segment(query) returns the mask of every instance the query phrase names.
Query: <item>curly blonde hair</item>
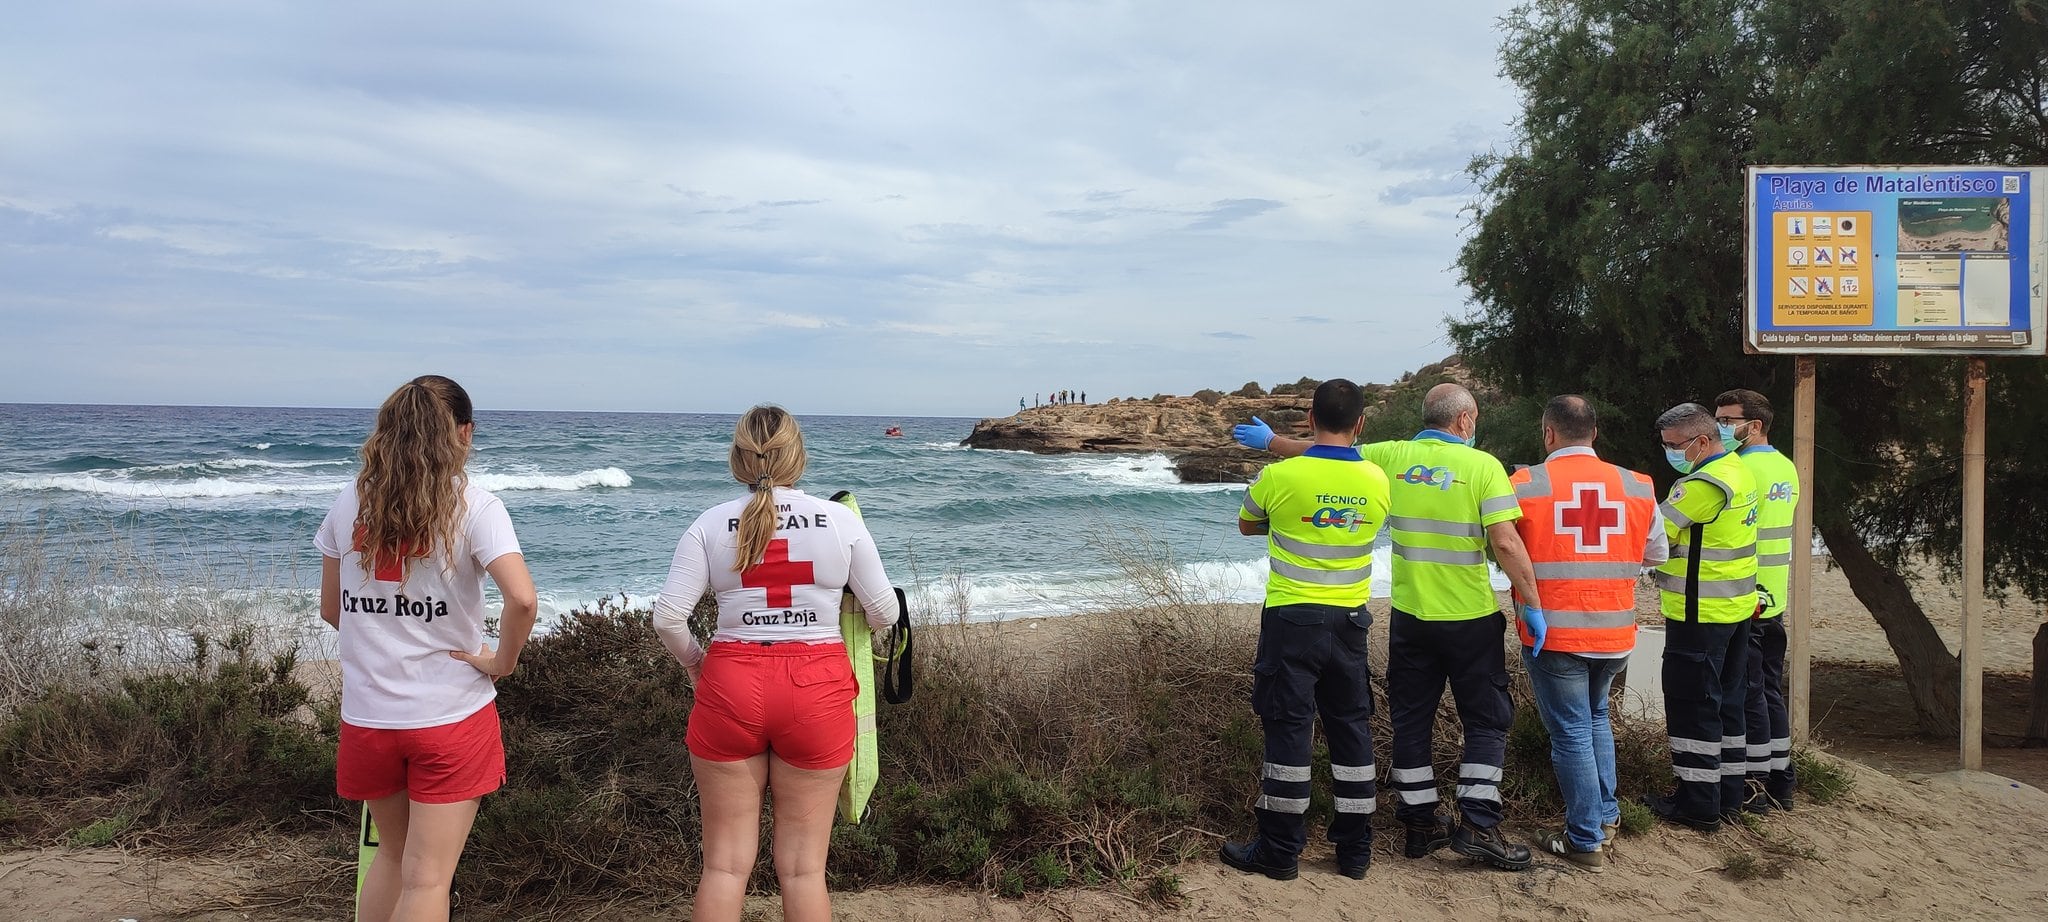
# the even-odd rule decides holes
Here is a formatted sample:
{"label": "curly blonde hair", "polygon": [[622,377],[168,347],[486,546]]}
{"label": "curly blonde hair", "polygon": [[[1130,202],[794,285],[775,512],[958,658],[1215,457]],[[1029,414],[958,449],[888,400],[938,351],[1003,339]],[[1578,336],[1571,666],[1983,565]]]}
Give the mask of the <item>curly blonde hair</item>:
{"label": "curly blonde hair", "polygon": [[397,388],[380,407],[374,428],[361,449],[362,467],[356,479],[359,507],[354,541],[366,573],[375,571],[378,560],[401,559],[407,575],[411,574],[411,560],[429,557],[436,549],[452,553],[464,508],[469,447],[462,436],[461,426],[473,424],[473,405],[461,385],[440,375],[423,375]]}

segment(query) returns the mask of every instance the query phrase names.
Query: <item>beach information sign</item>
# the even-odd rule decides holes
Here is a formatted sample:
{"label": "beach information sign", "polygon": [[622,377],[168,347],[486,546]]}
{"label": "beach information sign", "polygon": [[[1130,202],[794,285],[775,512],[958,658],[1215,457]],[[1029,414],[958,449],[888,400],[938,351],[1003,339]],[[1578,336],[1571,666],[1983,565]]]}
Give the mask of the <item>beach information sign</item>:
{"label": "beach information sign", "polygon": [[2039,190],[2048,179],[2048,167],[1858,167],[1758,166],[1747,169],[1747,281],[1745,344],[1751,353],[1837,353],[2044,354],[2044,334],[2048,328],[2048,201]]}

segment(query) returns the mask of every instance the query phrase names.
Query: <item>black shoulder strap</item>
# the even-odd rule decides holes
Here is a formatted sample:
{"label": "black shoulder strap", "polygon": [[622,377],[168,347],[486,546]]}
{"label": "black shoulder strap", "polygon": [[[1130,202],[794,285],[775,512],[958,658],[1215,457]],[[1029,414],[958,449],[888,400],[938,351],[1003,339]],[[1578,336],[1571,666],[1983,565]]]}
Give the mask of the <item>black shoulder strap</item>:
{"label": "black shoulder strap", "polygon": [[1703,555],[1702,543],[1705,523],[1696,523],[1689,528],[1689,549],[1685,590],[1686,612],[1686,624],[1696,624],[1699,620],[1700,594],[1700,572]]}
{"label": "black shoulder strap", "polygon": [[901,588],[894,588],[899,606],[899,618],[890,630],[887,642],[889,657],[883,671],[883,690],[885,699],[892,704],[903,704],[911,699],[913,691],[913,636],[906,595]]}

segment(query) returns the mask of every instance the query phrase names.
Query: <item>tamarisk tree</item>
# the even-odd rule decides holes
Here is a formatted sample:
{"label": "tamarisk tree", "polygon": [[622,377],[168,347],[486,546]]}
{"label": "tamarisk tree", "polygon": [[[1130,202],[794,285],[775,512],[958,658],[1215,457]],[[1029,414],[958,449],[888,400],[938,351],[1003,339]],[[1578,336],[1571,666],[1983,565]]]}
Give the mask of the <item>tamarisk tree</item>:
{"label": "tamarisk tree", "polygon": [[[1757,388],[1781,407],[1773,440],[1790,449],[1792,358],[1744,355],[1741,342],[1744,271],[1743,168],[1752,164],[2048,164],[2048,5],[2040,0],[1537,0],[1503,19],[1502,73],[1521,90],[1523,106],[1507,148],[1475,160],[1474,230],[1456,263],[1473,305],[1450,335],[1483,378],[1519,395],[1582,392],[1604,404],[1603,453],[1622,463],[1669,477],[1650,426],[1660,410],[1685,399],[1707,403],[1730,386]],[[1958,727],[1959,663],[1914,597],[1922,576],[1959,572],[1962,360],[1843,356],[1819,361],[1814,519],[1831,555],[1890,640],[1921,723],[1928,731],[1954,733]],[[2048,360],[1996,357],[1989,362],[1986,577],[1992,592],[2048,596]]]}

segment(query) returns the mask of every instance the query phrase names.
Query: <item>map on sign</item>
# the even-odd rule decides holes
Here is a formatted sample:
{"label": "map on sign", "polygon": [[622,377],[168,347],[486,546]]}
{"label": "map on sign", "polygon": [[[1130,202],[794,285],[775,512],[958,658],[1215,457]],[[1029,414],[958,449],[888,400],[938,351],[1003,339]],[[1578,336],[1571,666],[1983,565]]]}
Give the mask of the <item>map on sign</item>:
{"label": "map on sign", "polygon": [[1746,347],[1754,352],[1949,353],[2043,354],[2044,282],[2048,282],[2048,202],[2034,195],[2036,183],[2048,178],[2048,168],[1965,167],[1751,167],[1748,172],[1748,294],[1745,315]]}

